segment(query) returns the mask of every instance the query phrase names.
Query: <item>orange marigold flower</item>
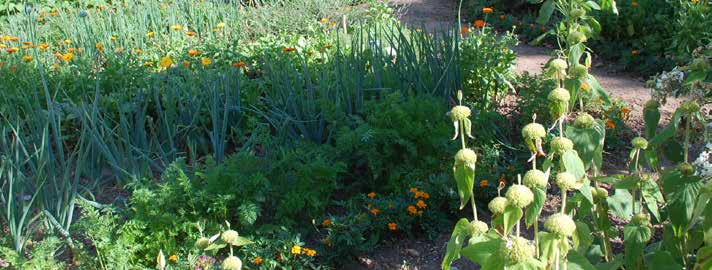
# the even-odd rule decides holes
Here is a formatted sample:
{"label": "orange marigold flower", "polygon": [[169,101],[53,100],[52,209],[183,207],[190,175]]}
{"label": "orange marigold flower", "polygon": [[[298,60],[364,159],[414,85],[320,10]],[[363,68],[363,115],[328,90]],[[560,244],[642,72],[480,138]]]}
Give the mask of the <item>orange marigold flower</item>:
{"label": "orange marigold flower", "polygon": [[419,208],[424,209],[427,205],[423,200],[419,200],[416,204]]}
{"label": "orange marigold flower", "polygon": [[429,199],[430,197],[429,193],[425,192],[422,192],[421,197],[424,199]]}
{"label": "orange marigold flower", "polygon": [[499,184],[502,185],[506,185],[506,178],[502,175],[501,175],[498,180]]}
{"label": "orange marigold flower", "polygon": [[296,51],[296,48],[290,47],[286,47],[288,48],[283,48],[283,52],[285,53],[289,53],[290,52]]}
{"label": "orange marigold flower", "polygon": [[55,11],[51,12],[50,11],[50,15],[51,17],[55,17],[59,14]]}
{"label": "orange marigold flower", "polygon": [[24,41],[26,42],[22,42],[21,44],[26,46],[30,46],[34,43],[30,42]]}
{"label": "orange marigold flower", "polygon": [[488,7],[484,7],[486,8],[482,8],[482,12],[486,14],[492,13],[493,11],[493,9]]}
{"label": "orange marigold flower", "polygon": [[322,222],[322,226],[325,227],[327,227],[331,225],[332,223],[330,219],[324,219]]}
{"label": "orange marigold flower", "polygon": [[41,43],[43,44],[38,45],[38,48],[41,50],[45,50],[49,48],[49,44],[45,43]]}
{"label": "orange marigold flower", "polygon": [[183,60],[182,64],[184,68],[189,68],[190,66],[190,62],[187,60]]}
{"label": "orange marigold flower", "polygon": [[588,84],[584,82],[584,83],[581,84],[580,88],[587,92],[591,90],[591,88]]}
{"label": "orange marigold flower", "polygon": [[10,37],[10,41],[19,41],[20,38],[18,37]]}
{"label": "orange marigold flower", "polygon": [[239,67],[244,68],[246,65],[247,64],[243,61],[239,61],[237,62],[233,62],[232,65],[234,67]]}
{"label": "orange marigold flower", "polygon": [[489,185],[489,184],[488,180],[482,180],[479,182],[479,186],[481,187],[485,187]]}
{"label": "orange marigold flower", "polygon": [[314,257],[317,253],[316,250],[305,248],[304,249],[303,253],[310,257]]}
{"label": "orange marigold flower", "polygon": [[191,31],[187,31],[189,32],[186,32],[186,35],[190,37],[192,37],[196,36],[196,32]]}
{"label": "orange marigold flower", "polygon": [[505,21],[505,17],[506,19],[505,15],[500,15],[499,17],[499,21]]}
{"label": "orange marigold flower", "polygon": [[370,212],[374,215],[376,215],[380,213],[381,211],[379,209],[375,208],[371,209]]}
{"label": "orange marigold flower", "polygon": [[469,33],[469,27],[466,26],[462,26],[461,30],[461,34],[463,35],[467,35],[465,34]]}
{"label": "orange marigold flower", "polygon": [[191,49],[187,51],[188,55],[192,57],[197,56],[199,53],[199,51],[194,49]]}
{"label": "orange marigold flower", "polygon": [[481,28],[485,26],[485,21],[481,19],[479,19],[475,21],[473,25],[477,28]]}
{"label": "orange marigold flower", "polygon": [[638,55],[638,51],[636,50],[631,50],[631,56],[637,56]]}
{"label": "orange marigold flower", "polygon": [[616,127],[616,126],[612,120],[608,119],[607,119],[606,123],[606,127],[610,129],[615,129]]}
{"label": "orange marigold flower", "polygon": [[301,254],[302,249],[303,248],[297,245],[294,245],[291,249],[291,253],[295,255],[297,255]]}
{"label": "orange marigold flower", "polygon": [[626,107],[622,108],[619,111],[621,115],[626,115],[630,113],[631,111],[632,110]]}
{"label": "orange marigold flower", "polygon": [[177,255],[173,254],[175,255],[171,255],[169,258],[169,261],[174,263],[177,262],[178,258]]}
{"label": "orange marigold flower", "polygon": [[632,1],[631,4],[632,7],[638,7],[639,5],[636,1]]}
{"label": "orange marigold flower", "polygon": [[253,259],[253,263],[256,265],[258,265],[262,263],[263,261],[264,260],[260,257],[256,257]]}
{"label": "orange marigold flower", "polygon": [[374,198],[376,197],[376,193],[375,192],[371,192],[366,195],[370,198]]}
{"label": "orange marigold flower", "polygon": [[5,64],[5,63],[0,61],[0,67],[4,66]]}
{"label": "orange marigold flower", "polygon": [[10,54],[13,53],[17,52],[19,49],[15,47],[11,47],[7,49],[6,52]]}
{"label": "orange marigold flower", "polygon": [[418,191],[418,189],[416,187],[412,187],[408,190],[413,193],[419,192]]}
{"label": "orange marigold flower", "polygon": [[417,209],[414,205],[409,205],[407,208],[407,212],[412,215],[413,215],[417,214],[418,210]]}
{"label": "orange marigold flower", "polygon": [[422,197],[423,192],[419,191],[416,191],[414,195],[415,198],[418,198]]}
{"label": "orange marigold flower", "polygon": [[388,229],[392,231],[396,231],[397,229],[397,224],[395,223],[388,223]]}

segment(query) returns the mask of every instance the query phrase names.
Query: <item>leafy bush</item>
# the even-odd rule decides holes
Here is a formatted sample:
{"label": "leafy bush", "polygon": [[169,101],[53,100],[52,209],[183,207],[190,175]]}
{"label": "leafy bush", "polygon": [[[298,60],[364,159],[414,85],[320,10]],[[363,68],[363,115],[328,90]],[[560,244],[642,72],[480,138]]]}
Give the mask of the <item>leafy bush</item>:
{"label": "leafy bush", "polygon": [[433,116],[440,116],[445,117],[446,109],[445,103],[440,99],[424,95],[420,96],[404,97],[397,93],[384,96],[382,100],[371,101],[365,104],[364,111],[360,116],[356,116],[342,127],[336,135],[335,144],[339,152],[349,163],[350,171],[358,173],[352,177],[359,180],[353,184],[365,185],[365,189],[379,192],[397,190],[406,188],[413,179],[422,179],[441,169],[442,159],[447,156],[447,141],[430,135],[435,134],[446,136],[449,132],[449,127],[445,121],[433,121]]}

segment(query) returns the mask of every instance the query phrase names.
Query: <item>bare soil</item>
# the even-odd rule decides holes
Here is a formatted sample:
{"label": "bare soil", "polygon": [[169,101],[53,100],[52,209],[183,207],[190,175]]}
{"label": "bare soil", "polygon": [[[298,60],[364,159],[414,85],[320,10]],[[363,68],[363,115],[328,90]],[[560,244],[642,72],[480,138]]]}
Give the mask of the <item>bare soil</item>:
{"label": "bare soil", "polygon": [[[450,235],[444,234],[434,240],[422,239],[404,239],[384,244],[372,253],[363,255],[358,258],[358,264],[344,269],[417,270],[438,270]],[[646,101],[650,99],[650,93],[645,87],[645,79],[616,71],[614,66],[606,63],[594,56],[593,62],[597,63],[592,67],[591,72],[611,97],[620,99],[629,104],[631,111],[629,119],[626,123],[636,133],[641,131],[643,127],[642,118],[643,107]],[[401,22],[430,31],[446,28],[451,23],[456,21],[457,15],[457,0],[390,0],[391,5],[398,9]],[[550,58],[551,48],[530,46],[526,44],[521,44],[512,49],[518,54],[516,66],[516,72],[540,73],[542,67]],[[674,110],[681,102],[676,99],[668,99],[668,103],[660,107],[662,117],[661,122],[667,123]],[[453,265],[459,270],[472,269],[479,269],[477,266],[465,260],[460,260]],[[545,208],[556,209],[559,202],[555,197]],[[617,172],[621,169],[609,164],[609,168],[603,168],[610,173]]]}

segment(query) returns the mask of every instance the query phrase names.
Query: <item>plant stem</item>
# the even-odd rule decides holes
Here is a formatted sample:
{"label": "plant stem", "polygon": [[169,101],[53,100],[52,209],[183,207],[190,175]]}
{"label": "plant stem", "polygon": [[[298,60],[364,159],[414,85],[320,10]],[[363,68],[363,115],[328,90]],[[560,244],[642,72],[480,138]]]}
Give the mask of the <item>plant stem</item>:
{"label": "plant stem", "polygon": [[559,241],[557,240],[556,239],[554,243],[555,255],[555,269],[557,270],[561,269],[560,268],[559,264],[560,266],[559,245]]}
{"label": "plant stem", "polygon": [[474,195],[469,199],[471,199],[471,203],[473,214],[473,216],[475,221],[478,221],[478,218],[476,206],[475,202]]}
{"label": "plant stem", "polygon": [[563,138],[564,137],[563,134],[563,119],[566,117],[563,115],[559,118],[558,122],[559,128],[559,136]]}
{"label": "plant stem", "polygon": [[684,141],[684,163],[688,163],[689,147],[690,134],[690,130],[692,118],[692,114],[688,114],[688,115],[685,128]]}
{"label": "plant stem", "polygon": [[567,191],[563,190],[561,190],[562,194],[562,200],[561,209],[561,213],[563,214],[565,213],[567,197]]}
{"label": "plant stem", "polygon": [[460,121],[460,125],[459,125],[461,141],[462,149],[465,149],[466,147],[465,138],[464,121]]}
{"label": "plant stem", "polygon": [[537,258],[540,256],[539,251],[539,242],[538,235],[539,231],[538,226],[538,216],[536,216],[534,220],[534,235],[535,249],[535,253]]}

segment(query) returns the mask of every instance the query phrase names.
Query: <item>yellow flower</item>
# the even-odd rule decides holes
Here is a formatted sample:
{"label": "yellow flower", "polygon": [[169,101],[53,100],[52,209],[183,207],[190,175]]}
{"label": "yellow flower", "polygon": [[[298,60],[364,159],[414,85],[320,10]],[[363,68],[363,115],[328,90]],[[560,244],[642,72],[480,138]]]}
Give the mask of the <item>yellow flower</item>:
{"label": "yellow flower", "polygon": [[319,21],[324,24],[325,24],[329,22],[329,19],[327,18],[323,18]]}
{"label": "yellow flower", "polygon": [[140,54],[144,51],[138,48],[137,48],[132,51],[136,54]]}
{"label": "yellow flower", "polygon": [[179,25],[173,25],[170,27],[172,30],[176,30],[176,31],[184,29],[183,28],[183,26]]}
{"label": "yellow flower", "polygon": [[294,245],[291,249],[291,253],[295,255],[297,255],[301,254],[301,252],[302,248],[300,246]]}
{"label": "yellow flower", "polygon": [[62,55],[61,56],[62,60],[66,62],[68,62],[72,60],[74,56],[74,54],[70,53],[66,53]]}
{"label": "yellow flower", "polygon": [[427,205],[423,200],[419,200],[416,204],[419,208],[424,209]]}
{"label": "yellow flower", "polygon": [[591,87],[586,83],[582,83],[580,88],[587,92],[591,90]]}
{"label": "yellow flower", "polygon": [[50,12],[50,16],[53,17],[55,17],[59,14],[55,11],[51,11],[53,12]]}
{"label": "yellow flower", "polygon": [[397,229],[397,224],[395,223],[388,223],[388,229],[392,231],[396,231]]}
{"label": "yellow flower", "polygon": [[166,56],[160,59],[162,60],[159,61],[159,65],[164,68],[168,68],[168,67],[172,66],[173,62],[172,58],[170,56]]}
{"label": "yellow flower", "polygon": [[7,35],[3,35],[5,36],[2,36],[2,41],[8,41],[12,38],[11,37]]}
{"label": "yellow flower", "polygon": [[119,38],[116,36],[112,36],[111,39],[113,41],[115,41]]}
{"label": "yellow flower", "polygon": [[68,45],[72,44],[72,41],[69,39],[65,39],[63,42]]}
{"label": "yellow flower", "polygon": [[187,31],[189,32],[186,32],[186,35],[190,37],[194,37],[196,34],[196,32],[191,31]]}
{"label": "yellow flower", "polygon": [[17,52],[19,49],[15,47],[11,47],[7,49],[6,52],[10,54]]}
{"label": "yellow flower", "polygon": [[38,48],[41,50],[45,50],[49,48],[49,45],[45,43],[43,43],[39,45],[38,44]]}
{"label": "yellow flower", "polygon": [[33,57],[29,55],[25,55],[22,57],[23,61],[27,62],[31,62],[33,59]]}
{"label": "yellow flower", "polygon": [[95,48],[101,52],[105,51],[104,50],[104,45],[101,43],[96,43],[95,46]]}
{"label": "yellow flower", "polygon": [[227,25],[223,22],[221,22],[216,25],[218,28],[223,28]]}
{"label": "yellow flower", "polygon": [[143,63],[144,66],[149,67],[154,65],[154,62],[151,61],[147,61]]}
{"label": "yellow flower", "polygon": [[375,192],[371,192],[366,195],[370,198],[374,198],[376,197],[376,193]]}
{"label": "yellow flower", "polygon": [[150,38],[154,36],[156,34],[152,31],[146,33],[146,37]]}
{"label": "yellow flower", "polygon": [[177,255],[173,254],[175,255],[171,255],[169,258],[169,261],[174,263],[177,262],[178,258]]}
{"label": "yellow flower", "polygon": [[206,67],[212,63],[212,60],[208,58],[204,57],[202,58],[201,59],[201,64]]}

